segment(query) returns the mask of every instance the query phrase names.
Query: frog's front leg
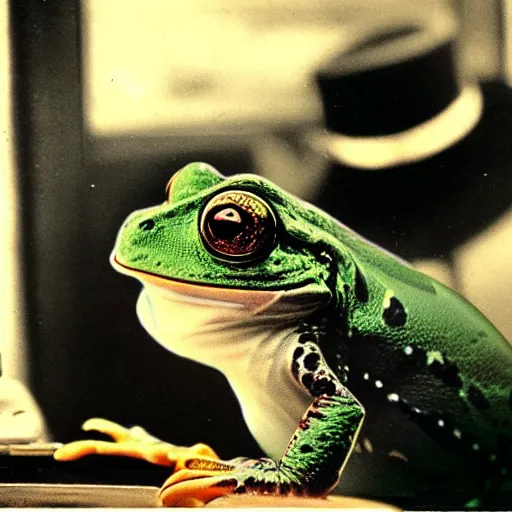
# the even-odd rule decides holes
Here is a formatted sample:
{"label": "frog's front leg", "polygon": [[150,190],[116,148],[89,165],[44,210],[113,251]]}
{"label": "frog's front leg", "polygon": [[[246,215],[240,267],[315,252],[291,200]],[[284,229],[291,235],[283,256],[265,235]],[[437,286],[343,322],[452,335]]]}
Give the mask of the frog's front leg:
{"label": "frog's front leg", "polygon": [[292,359],[291,370],[298,383],[311,394],[313,401],[300,422],[281,460],[277,462],[267,459],[256,460],[210,461],[194,457],[181,459],[181,466],[175,468],[175,472],[163,485],[160,497],[165,506],[174,506],[186,503],[188,498],[204,504],[216,497],[230,493],[245,493],[310,496],[317,497],[325,495],[336,485],[342,469],[350,454],[363,420],[364,412],[362,406],[344,386],[327,365],[317,344],[312,341],[307,341],[294,348]]}
{"label": "frog's front leg", "polygon": [[169,466],[176,466],[182,457],[203,457],[214,460],[219,458],[215,452],[207,445],[199,443],[190,447],[177,446],[163,441],[151,435],[141,427],[126,428],[114,422],[100,418],[93,418],[86,421],[81,428],[87,431],[98,431],[111,437],[114,441],[88,440],[82,440],[69,443],[58,449],[54,454],[55,459],[63,461],[75,460],[91,454],[124,456],[142,459],[154,464]]}

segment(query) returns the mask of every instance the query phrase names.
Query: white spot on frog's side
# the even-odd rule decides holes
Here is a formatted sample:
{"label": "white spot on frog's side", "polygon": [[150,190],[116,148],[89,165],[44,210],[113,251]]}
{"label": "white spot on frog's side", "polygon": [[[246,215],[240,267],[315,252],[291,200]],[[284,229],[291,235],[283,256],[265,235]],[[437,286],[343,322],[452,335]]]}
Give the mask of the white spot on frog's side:
{"label": "white spot on frog's side", "polygon": [[444,427],[445,425],[445,423],[443,419],[439,419],[437,423],[438,426],[440,427]]}
{"label": "white spot on frog's side", "polygon": [[401,460],[407,463],[409,461],[408,457],[401,452],[400,452],[396,450],[393,450],[388,453],[388,456],[392,458],[396,458]]}
{"label": "white spot on frog's side", "polygon": [[368,373],[364,373],[363,376],[364,380],[369,380],[369,375]]}
{"label": "white spot on frog's side", "polygon": [[399,395],[395,393],[391,393],[387,395],[387,398],[389,402],[398,402],[399,400]]}
{"label": "white spot on frog's side", "polygon": [[380,389],[381,387],[382,389],[383,385],[382,381],[378,380],[375,381],[375,386]]}
{"label": "white spot on frog's side", "polygon": [[408,346],[407,345],[404,349],[404,353],[407,355],[412,355],[413,351],[414,351],[413,348],[414,347]]}
{"label": "white spot on frog's side", "polygon": [[480,447],[478,443],[473,443],[472,448],[475,451],[479,451],[480,449]]}
{"label": "white spot on frog's side", "polygon": [[434,362],[438,362],[442,365],[446,364],[445,363],[444,358],[441,352],[437,351],[430,351],[428,352],[427,353],[427,365],[429,366],[433,364]]}
{"label": "white spot on frog's side", "polygon": [[453,434],[457,439],[461,439],[462,435],[461,431],[459,429],[455,429],[453,430]]}
{"label": "white spot on frog's side", "polygon": [[363,439],[363,445],[365,449],[368,453],[373,453],[373,446],[371,442],[368,438],[364,438],[366,439]]}

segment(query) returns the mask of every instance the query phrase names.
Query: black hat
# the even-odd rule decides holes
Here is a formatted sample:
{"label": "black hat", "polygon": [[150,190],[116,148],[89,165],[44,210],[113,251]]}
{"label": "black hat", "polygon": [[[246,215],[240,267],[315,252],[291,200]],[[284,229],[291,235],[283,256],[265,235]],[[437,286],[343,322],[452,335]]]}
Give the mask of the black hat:
{"label": "black hat", "polygon": [[411,23],[399,26],[377,27],[359,36],[359,41],[348,51],[338,55],[317,72],[316,77],[323,105],[326,127],[329,131],[349,136],[366,137],[387,135],[405,131],[430,119],[447,107],[459,94],[461,87],[456,64],[455,32],[452,26],[441,28]]}

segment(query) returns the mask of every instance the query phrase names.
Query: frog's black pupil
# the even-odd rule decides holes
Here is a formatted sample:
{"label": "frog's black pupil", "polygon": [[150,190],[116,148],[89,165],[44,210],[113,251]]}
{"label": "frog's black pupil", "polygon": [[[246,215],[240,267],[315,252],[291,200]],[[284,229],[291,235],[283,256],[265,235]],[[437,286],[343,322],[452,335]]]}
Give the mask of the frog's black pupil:
{"label": "frog's black pupil", "polygon": [[229,241],[232,240],[244,230],[245,224],[243,220],[244,211],[235,212],[234,208],[228,208],[211,216],[208,225],[211,233],[216,239]]}

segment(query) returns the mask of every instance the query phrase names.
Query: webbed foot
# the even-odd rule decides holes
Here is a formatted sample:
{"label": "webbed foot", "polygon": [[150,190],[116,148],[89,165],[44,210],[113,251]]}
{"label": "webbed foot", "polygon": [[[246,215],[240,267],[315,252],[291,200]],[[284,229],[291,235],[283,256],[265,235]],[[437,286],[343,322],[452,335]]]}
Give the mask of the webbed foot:
{"label": "webbed foot", "polygon": [[69,443],[58,449],[53,455],[56,460],[65,461],[76,460],[91,454],[124,456],[142,459],[154,464],[174,467],[183,458],[195,457],[199,460],[203,457],[213,460],[218,459],[217,454],[207,445],[199,443],[189,447],[177,446],[163,441],[151,435],[141,427],[126,428],[114,422],[100,418],[93,418],[86,421],[81,428],[86,431],[96,431],[110,436],[114,441],[88,440],[82,440]]}

